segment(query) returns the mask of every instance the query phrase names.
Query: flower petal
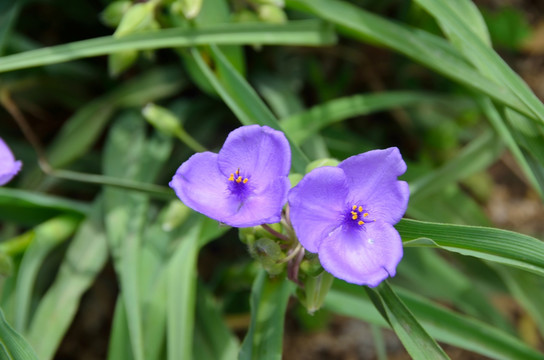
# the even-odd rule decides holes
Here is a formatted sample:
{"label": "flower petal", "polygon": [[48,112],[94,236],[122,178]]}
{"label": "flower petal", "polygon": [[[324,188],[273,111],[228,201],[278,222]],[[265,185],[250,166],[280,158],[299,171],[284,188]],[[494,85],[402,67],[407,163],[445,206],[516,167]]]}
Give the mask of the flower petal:
{"label": "flower petal", "polygon": [[288,141],[283,133],[266,126],[251,125],[241,127],[231,132],[228,136],[222,148],[219,153],[218,164],[220,171],[227,176],[240,168],[241,175],[250,177],[249,181],[259,188],[264,188],[278,176],[287,176],[291,165],[291,153]]}
{"label": "flower petal", "polygon": [[169,184],[174,190],[183,203],[194,210],[221,222],[233,216],[238,210],[241,204],[239,201],[231,196],[228,187],[227,180],[224,175],[219,172],[217,165],[217,159],[218,155],[210,152],[196,153],[179,167]]}
{"label": "flower petal", "polygon": [[364,229],[356,230],[344,227],[338,229],[322,241],[319,247],[319,258],[323,268],[336,277],[355,284],[374,287],[389,276],[395,276],[396,268],[402,257],[403,251],[401,238],[395,228],[391,225],[382,221],[377,221],[365,225]]}
{"label": "flower petal", "polygon": [[342,224],[343,214],[345,208],[348,191],[345,174],[342,170],[336,167],[322,167],[313,170],[309,173],[289,192],[288,199],[290,210],[290,218],[297,236],[300,242],[305,249],[313,253],[317,252],[321,242],[329,233]]}
{"label": "flower petal", "polygon": [[16,161],[10,149],[4,141],[0,137],[0,186],[1,186],[9,182],[20,170],[22,166],[21,161]]}
{"label": "flower petal", "polygon": [[406,165],[399,151],[395,146],[384,150],[374,150],[348,158],[338,165],[345,172],[350,190],[349,199],[355,203],[362,202],[374,220],[382,220],[391,224],[397,223],[405,213],[408,204],[409,194],[409,188],[406,182],[396,179],[406,171]]}
{"label": "flower petal", "polygon": [[281,219],[281,212],[283,207],[287,200],[287,194],[290,187],[289,181],[287,177],[281,177],[276,179],[260,192],[251,194],[243,203],[238,212],[229,218],[226,219],[222,222],[235,227],[249,227],[263,224],[278,223]]}

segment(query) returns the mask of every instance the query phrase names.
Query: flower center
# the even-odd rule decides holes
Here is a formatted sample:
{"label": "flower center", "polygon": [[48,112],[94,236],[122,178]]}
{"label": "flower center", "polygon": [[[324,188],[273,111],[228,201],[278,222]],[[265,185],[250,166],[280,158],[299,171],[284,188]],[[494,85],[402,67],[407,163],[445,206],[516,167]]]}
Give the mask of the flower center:
{"label": "flower center", "polygon": [[361,226],[368,222],[371,222],[376,220],[372,220],[368,219],[369,214],[368,212],[364,210],[363,206],[359,205],[353,205],[351,208],[350,212],[346,214],[346,219],[349,223],[354,225]]}
{"label": "flower center", "polygon": [[228,181],[230,181],[235,182],[239,184],[241,183],[246,184],[249,180],[246,176],[245,178],[240,175],[240,169],[238,169],[234,172],[236,173],[231,173],[228,179]]}

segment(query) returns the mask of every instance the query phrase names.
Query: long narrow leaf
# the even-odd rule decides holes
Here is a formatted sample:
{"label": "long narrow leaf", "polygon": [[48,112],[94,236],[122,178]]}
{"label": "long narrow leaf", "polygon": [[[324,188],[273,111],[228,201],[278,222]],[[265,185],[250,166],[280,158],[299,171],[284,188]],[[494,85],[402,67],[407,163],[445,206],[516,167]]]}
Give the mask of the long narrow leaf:
{"label": "long narrow leaf", "polygon": [[483,75],[466,62],[461,54],[443,39],[420,30],[413,28],[381,18],[345,1],[331,0],[286,0],[286,6],[310,12],[337,25],[340,31],[347,36],[363,41],[385,46],[401,53],[450,78],[459,83],[475,89],[529,116],[534,116],[532,109],[520,100],[512,90],[501,83]]}
{"label": "long narrow leaf", "polygon": [[0,308],[0,358],[4,360],[37,360],[39,359],[30,345],[26,340],[9,325],[5,318],[2,310]]}
{"label": "long narrow leaf", "polygon": [[[399,338],[410,355],[416,359],[450,359],[443,350],[419,323],[412,313],[392,289],[387,281],[383,281],[376,290],[378,295],[370,296],[375,305],[386,319]],[[373,290],[369,290],[369,294],[373,294]]]}
{"label": "long narrow leaf", "polygon": [[287,303],[289,297],[293,290],[294,285],[285,278],[277,278],[271,279],[265,271],[261,270],[254,282],[250,301],[251,309],[251,324],[242,345],[239,356],[239,360],[250,360],[254,359],[271,360],[280,360],[282,357],[282,347],[284,320]]}
{"label": "long narrow leaf", "polygon": [[331,44],[336,40],[331,27],[322,22],[312,21],[294,21],[283,25],[278,25],[262,23],[245,23],[222,25],[200,29],[185,29],[175,28],[124,36],[120,38],[110,36],[80,41],[62,45],[25,52],[0,58],[0,72],[11,71],[30,67],[48,65],[88,57],[104,55],[121,51],[142,50],[177,47],[185,47],[210,44],[253,44],[276,45],[320,45]]}
{"label": "long narrow leaf", "polygon": [[520,268],[544,276],[544,242],[529,236],[509,231],[493,228],[432,223],[404,219],[395,226],[399,232],[406,246],[425,246],[436,247],[455,252]]}

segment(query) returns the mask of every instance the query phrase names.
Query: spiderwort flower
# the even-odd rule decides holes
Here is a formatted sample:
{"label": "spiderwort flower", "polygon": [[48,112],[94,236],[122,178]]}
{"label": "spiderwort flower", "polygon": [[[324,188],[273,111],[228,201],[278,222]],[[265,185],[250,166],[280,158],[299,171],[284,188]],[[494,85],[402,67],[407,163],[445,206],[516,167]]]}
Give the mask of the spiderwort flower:
{"label": "spiderwort flower", "polygon": [[238,128],[230,133],[218,154],[207,152],[195,154],[179,167],[170,184],[183,203],[194,210],[223,223],[235,227],[249,227],[267,223],[280,222],[282,208],[287,200],[287,195],[290,185],[287,177],[290,168],[291,156],[289,144],[283,133],[266,126],[251,125]]}
{"label": "spiderwort flower", "polygon": [[0,186],[4,185],[10,181],[20,170],[22,166],[21,161],[16,161],[11,151],[4,141],[0,137]]}
{"label": "spiderwort flower", "polygon": [[409,189],[406,182],[396,179],[406,171],[406,165],[396,147],[383,150],[374,150],[348,158],[335,167],[323,167],[315,169],[306,175],[289,193],[290,218],[297,236],[303,247],[310,252],[317,253],[323,268],[336,277],[352,283],[374,287],[387,277],[395,275],[396,267],[403,255],[402,243],[399,235],[393,225],[397,223],[406,211],[409,195]]}

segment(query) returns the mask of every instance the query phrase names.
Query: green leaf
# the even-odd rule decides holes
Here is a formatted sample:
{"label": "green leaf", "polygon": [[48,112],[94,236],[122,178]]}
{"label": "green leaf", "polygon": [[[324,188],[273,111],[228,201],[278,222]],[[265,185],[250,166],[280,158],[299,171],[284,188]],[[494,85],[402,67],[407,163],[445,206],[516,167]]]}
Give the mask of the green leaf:
{"label": "green leaf", "polygon": [[310,12],[337,25],[340,32],[355,39],[390,48],[411,58],[459,83],[475,89],[529,116],[534,116],[532,109],[522,102],[512,90],[497,80],[486,77],[469,65],[458,51],[443,39],[420,30],[381,18],[347,2],[334,0],[286,0],[286,6]]}
{"label": "green leaf", "polygon": [[496,81],[503,86],[507,87],[511,93],[518,97],[521,102],[530,110],[530,117],[544,122],[544,106],[528,86],[504,61],[493,49],[488,46],[466,26],[456,11],[451,11],[451,4],[446,0],[416,0],[417,3],[425,9],[440,23],[450,31],[460,43],[459,46],[465,55],[483,74]]}
{"label": "green leaf", "polygon": [[439,97],[428,94],[412,92],[385,92],[387,93],[367,94],[356,95],[337,99],[321,104],[301,113],[295,114],[286,118],[281,121],[281,126],[291,138],[295,144],[299,145],[307,139],[313,136],[320,130],[329,125],[352,117],[364,115],[393,108],[428,102],[437,101]]}
{"label": "green leaf", "polygon": [[401,236],[405,246],[418,246],[437,247],[450,251],[520,268],[544,276],[544,242],[529,236],[509,231],[493,228],[422,222],[413,220],[404,219],[395,226]]}
{"label": "green leaf", "polygon": [[419,359],[450,359],[434,339],[430,337],[423,327],[419,323],[411,312],[393,290],[390,286],[387,281],[383,281],[378,287],[376,292],[368,288],[369,296],[378,310],[391,326],[412,358]]}
{"label": "green leaf", "polygon": [[251,320],[250,327],[247,333],[240,349],[239,360],[263,359],[264,360],[281,360],[282,356],[282,346],[284,322],[285,313],[288,299],[294,289],[294,284],[283,277],[270,278],[268,274],[263,270],[261,270],[255,280],[253,286],[250,300],[251,310]]}
{"label": "green leaf", "polygon": [[33,292],[37,275],[47,255],[58,245],[69,238],[77,228],[81,218],[69,215],[63,215],[49,220],[38,226],[33,230],[34,234],[34,239],[26,251],[21,262],[16,282],[15,301],[16,305],[14,326],[18,331],[25,332],[27,329],[28,323],[31,316],[30,309],[33,298]]}
{"label": "green leaf", "polygon": [[427,197],[442,189],[447,185],[465,178],[479,171],[484,170],[496,161],[501,154],[503,149],[503,145],[491,131],[487,131],[469,144],[464,148],[452,159],[446,163],[439,169],[432,171],[410,183],[410,200]]}
{"label": "green leaf", "polygon": [[90,210],[89,205],[81,202],[46,194],[12,188],[0,187],[0,219],[16,222],[20,224],[25,224],[34,225],[37,223],[42,222],[54,216],[60,215],[62,213],[69,213],[77,215],[85,215]]}
{"label": "green leaf", "polygon": [[193,346],[193,358],[200,360],[202,359],[219,360],[236,360],[239,348],[239,341],[229,329],[224,320],[218,306],[209,292],[201,283],[198,287],[196,311],[195,334]]}
{"label": "green leaf", "polygon": [[[543,359],[543,355],[525,344],[519,339],[495,327],[483,322],[455,312],[445,307],[431,302],[412,292],[399,288],[395,288],[401,299],[414,314],[431,336],[442,342],[478,353],[494,359],[510,360]],[[383,326],[387,326],[387,324],[373,305],[363,287],[353,285],[342,282],[336,282],[326,300],[326,308],[342,315],[349,316]]]}
{"label": "green leaf", "polygon": [[96,277],[103,267],[108,257],[108,251],[102,221],[102,199],[97,199],[89,216],[81,225],[73,239],[61,264],[57,277],[43,298],[38,304],[35,315],[32,320],[28,333],[28,339],[42,360],[53,358],[59,345],[75,316],[82,295],[91,285]]}
{"label": "green leaf", "polygon": [[219,25],[202,29],[188,29],[172,28],[124,36],[120,38],[109,36],[74,42],[66,44],[29,51],[0,58],[0,72],[10,71],[37,66],[41,66],[124,51],[196,46],[209,44],[230,45],[256,44],[267,45],[297,45],[301,46],[334,44],[335,36],[332,28],[322,22],[310,21],[294,21],[281,25],[259,23]]}
{"label": "green leaf", "polygon": [[[192,53],[195,60],[214,88],[221,97],[237,117],[241,123],[245,125],[256,124],[269,126],[274,129],[281,130],[279,123],[272,113],[259,97],[255,91],[247,82],[233,67],[217,47],[212,45],[211,48],[218,70],[215,74],[205,62],[197,50],[193,48]],[[288,134],[285,134],[290,143],[292,152],[292,168],[297,172],[302,173],[308,163],[306,156],[301,151],[290,139]]]}
{"label": "green leaf", "polygon": [[[495,106],[488,98],[479,98],[478,100],[482,109],[493,127],[516,159],[518,164],[533,186],[539,193],[542,198],[544,195],[544,183],[535,174],[527,158],[530,154],[525,154],[517,143],[516,138],[523,137],[519,140],[523,140],[524,135],[515,130],[510,129],[504,119]],[[534,131],[532,134],[527,136],[535,135]]]}
{"label": "green leaf", "polygon": [[0,308],[0,358],[4,360],[38,360],[38,358],[34,351],[27,341],[18,333],[12,328],[5,318],[2,310]]}
{"label": "green leaf", "polygon": [[167,324],[167,355],[169,360],[182,359],[192,359],[192,346],[195,315],[196,287],[196,264],[199,247],[199,236],[202,224],[201,222],[196,222],[185,234],[180,240],[180,243],[172,257],[168,265],[167,310],[168,315]]}

